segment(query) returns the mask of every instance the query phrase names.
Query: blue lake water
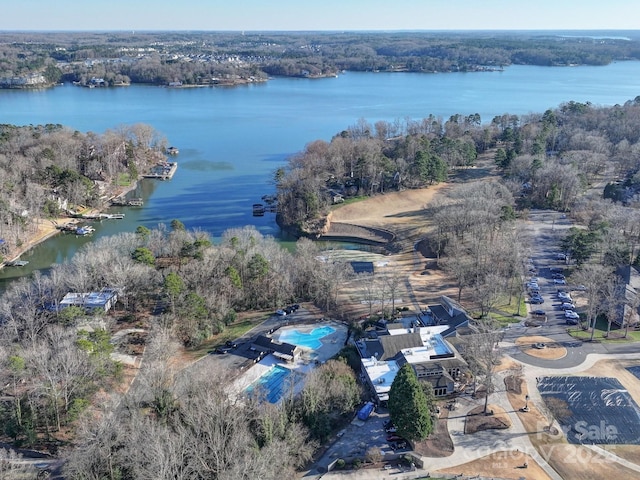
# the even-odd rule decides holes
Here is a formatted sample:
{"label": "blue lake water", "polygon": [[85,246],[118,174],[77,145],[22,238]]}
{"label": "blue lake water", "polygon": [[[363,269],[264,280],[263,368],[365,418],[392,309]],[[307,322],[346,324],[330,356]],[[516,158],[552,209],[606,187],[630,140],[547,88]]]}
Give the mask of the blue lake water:
{"label": "blue lake water", "polygon": [[[229,88],[202,88],[174,89],[146,86],[138,86],[104,89],[88,89],[66,85],[39,91],[0,90],[0,122],[19,125],[52,123],[65,125],[78,130],[100,132],[125,124],[148,123],[180,150],[178,171],[170,182],[143,181],[136,194],[146,200],[143,208],[116,209],[126,214],[125,220],[98,223],[93,238],[133,230],[139,225],[151,227],[179,218],[188,228],[202,228],[218,239],[227,228],[253,224],[264,234],[281,237],[272,213],[259,218],[252,216],[251,205],[274,191],[273,174],[293,154],[302,150],[306,143],[318,139],[330,140],[332,136],[365,118],[371,125],[380,120],[421,119],[431,114],[447,119],[450,115],[479,113],[486,124],[496,115],[540,112],[571,100],[602,105],[623,103],[640,95],[640,62],[621,62],[602,67],[546,67],[514,66],[498,72],[423,74],[399,73],[344,73],[337,78],[315,79],[275,78],[266,83]],[[45,268],[53,262],[62,262],[92,238],[56,237],[23,257],[31,262],[23,271]],[[15,270],[3,269],[0,279],[23,274]]]}
{"label": "blue lake water", "polygon": [[321,339],[335,332],[335,328],[328,326],[324,326],[315,328],[309,332],[300,332],[299,330],[293,329],[283,331],[278,337],[279,341],[303,347],[306,347],[315,350],[319,349],[322,345]]}

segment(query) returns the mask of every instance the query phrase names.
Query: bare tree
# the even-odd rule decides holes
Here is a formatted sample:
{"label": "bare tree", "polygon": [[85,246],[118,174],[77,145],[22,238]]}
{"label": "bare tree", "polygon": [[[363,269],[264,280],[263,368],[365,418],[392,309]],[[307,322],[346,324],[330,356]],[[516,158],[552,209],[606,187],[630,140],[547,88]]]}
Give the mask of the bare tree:
{"label": "bare tree", "polygon": [[476,323],[477,332],[463,337],[464,350],[465,356],[469,364],[470,369],[475,378],[484,389],[485,393],[484,413],[487,413],[488,401],[489,395],[493,392],[495,387],[494,382],[495,368],[502,356],[498,344],[502,337],[502,332],[496,330],[496,325],[487,318]]}

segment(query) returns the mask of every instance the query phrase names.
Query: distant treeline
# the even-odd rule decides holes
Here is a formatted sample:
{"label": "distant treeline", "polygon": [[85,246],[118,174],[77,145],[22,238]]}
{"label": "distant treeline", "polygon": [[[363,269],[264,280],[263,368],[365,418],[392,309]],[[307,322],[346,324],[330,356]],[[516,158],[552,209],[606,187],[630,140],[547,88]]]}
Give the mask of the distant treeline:
{"label": "distant treeline", "polygon": [[505,183],[522,208],[537,207],[569,211],[578,197],[597,176],[607,171],[611,183],[604,191],[605,197],[627,203],[634,200],[640,180],[640,96],[633,101],[607,108],[571,101],[541,114],[521,116],[505,114],[483,123],[478,114],[467,116],[455,115],[446,120],[431,116],[419,121],[367,123],[364,119],[335,136],[330,142],[319,140],[309,143],[304,150],[290,159],[288,165],[277,172],[279,220],[282,225],[315,234],[324,227],[323,221],[332,204],[357,196],[381,194],[385,192],[420,187],[446,180],[453,169],[473,166],[479,154],[489,152],[505,178]]}
{"label": "distant treeline", "polygon": [[305,33],[293,32],[271,33],[197,32],[192,33],[174,32],[138,33],[109,32],[105,33],[32,33],[0,33],[0,86],[25,86],[8,80],[42,74],[42,81],[52,84],[63,80],[105,86],[131,83],[199,85],[231,84],[265,80],[270,75],[314,77],[331,76],[342,70],[432,72],[473,71],[501,68],[512,64],[551,66],[582,65],[604,65],[617,60],[640,60],[640,40],[634,38],[571,36],[547,33],[483,32],[464,33],[444,32]]}

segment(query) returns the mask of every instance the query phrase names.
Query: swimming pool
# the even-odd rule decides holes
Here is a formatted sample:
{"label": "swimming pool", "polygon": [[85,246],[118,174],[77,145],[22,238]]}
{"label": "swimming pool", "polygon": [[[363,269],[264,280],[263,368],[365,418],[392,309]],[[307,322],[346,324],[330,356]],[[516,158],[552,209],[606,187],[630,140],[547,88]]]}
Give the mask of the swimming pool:
{"label": "swimming pool", "polygon": [[443,339],[440,335],[433,335],[432,340],[432,345],[437,355],[443,355],[452,353],[448,346],[446,344]]}
{"label": "swimming pool", "polygon": [[291,370],[275,364],[274,366],[258,378],[258,379],[244,390],[250,396],[256,393],[259,395],[264,395],[267,401],[271,403],[277,403],[285,392],[290,388],[294,377]]}
{"label": "swimming pool", "polygon": [[304,333],[294,329],[282,331],[279,337],[279,341],[295,345],[302,347],[306,347],[315,350],[319,349],[322,345],[321,339],[335,332],[337,330],[330,326],[316,327],[308,333]]}

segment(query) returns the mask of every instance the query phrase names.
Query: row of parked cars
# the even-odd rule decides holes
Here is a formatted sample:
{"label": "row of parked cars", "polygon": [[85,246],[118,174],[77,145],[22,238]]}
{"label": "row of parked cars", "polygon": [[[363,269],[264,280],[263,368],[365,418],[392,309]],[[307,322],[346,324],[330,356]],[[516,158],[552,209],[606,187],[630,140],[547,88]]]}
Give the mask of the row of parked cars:
{"label": "row of parked cars", "polygon": [[407,441],[402,437],[397,434],[397,430],[394,424],[390,420],[384,423],[385,431],[387,435],[386,439],[392,449],[395,450],[407,448]]}
{"label": "row of parked cars", "polygon": [[291,314],[299,309],[300,305],[296,304],[294,304],[283,308],[284,309],[279,309],[274,313],[279,316],[286,316],[287,314]]}

